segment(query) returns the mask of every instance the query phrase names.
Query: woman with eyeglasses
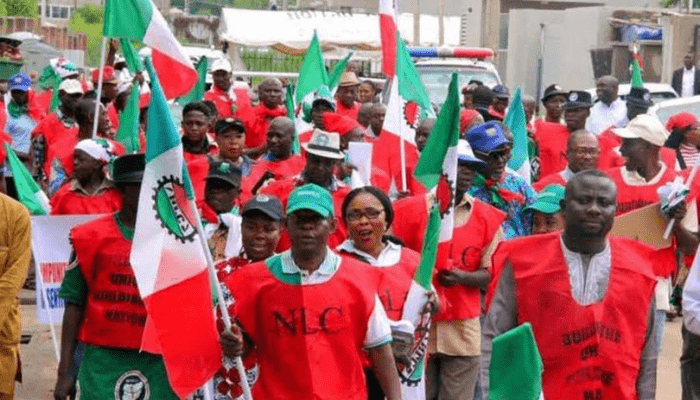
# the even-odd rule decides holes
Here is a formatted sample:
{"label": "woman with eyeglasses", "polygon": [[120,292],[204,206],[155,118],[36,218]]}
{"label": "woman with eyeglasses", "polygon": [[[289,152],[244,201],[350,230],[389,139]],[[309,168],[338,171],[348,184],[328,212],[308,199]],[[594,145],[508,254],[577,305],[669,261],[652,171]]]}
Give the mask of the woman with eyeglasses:
{"label": "woman with eyeglasses", "polygon": [[[414,326],[414,321],[403,320],[403,311],[420,258],[418,253],[403,246],[400,240],[386,234],[393,220],[394,214],[391,202],[387,195],[378,188],[367,186],[352,190],[346,197],[342,206],[342,216],[348,232],[348,239],[337,248],[341,255],[358,259],[375,267],[378,279],[378,295],[389,318],[392,322],[393,350],[402,383],[402,389],[405,398],[409,389],[421,397],[425,396],[424,376],[411,381],[413,372],[426,361],[424,357],[427,349],[427,336],[432,313],[436,305],[436,298],[432,293],[426,299],[426,310],[418,326]],[[366,364],[366,371],[369,400],[384,399],[384,395],[373,373]],[[416,362],[415,359],[417,354],[422,354]]]}

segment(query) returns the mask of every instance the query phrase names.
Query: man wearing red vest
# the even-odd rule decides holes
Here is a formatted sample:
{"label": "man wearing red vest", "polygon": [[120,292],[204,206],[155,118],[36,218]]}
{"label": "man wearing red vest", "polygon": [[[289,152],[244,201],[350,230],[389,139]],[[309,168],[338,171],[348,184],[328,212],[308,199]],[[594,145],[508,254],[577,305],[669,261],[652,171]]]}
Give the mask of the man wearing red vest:
{"label": "man wearing red vest", "polygon": [[270,123],[274,118],[287,116],[287,110],[282,104],[284,100],[284,91],[281,82],[276,78],[268,78],[258,85],[258,92],[260,100],[259,105],[253,108],[247,120],[244,120],[246,127],[246,145],[247,151],[252,157],[256,157],[265,151],[267,133]]}
{"label": "man wearing red vest", "polygon": [[648,400],[654,399],[656,380],[657,343],[654,334],[654,289],[656,282],[656,271],[650,260],[655,250],[639,241],[607,236],[612,227],[616,209],[616,189],[614,183],[600,171],[588,170],[576,174],[568,183],[562,206],[565,218],[564,232],[532,236],[501,243],[493,257],[494,270],[501,271],[484,325],[482,349],[482,385],[488,394],[492,339],[525,322],[531,323],[544,366],[542,385],[544,398],[571,399]]}
{"label": "man wearing red vest", "polygon": [[303,170],[305,163],[304,158],[298,154],[292,154],[292,147],[294,139],[294,122],[290,119],[286,117],[277,117],[270,123],[267,133],[267,152],[253,165],[249,174],[243,178],[242,185],[241,200],[244,202],[254,194],[252,192],[256,185],[260,186],[260,180],[264,178],[265,182],[270,179],[279,180],[289,176],[293,176],[298,174]]}
{"label": "man wearing red vest", "polygon": [[68,136],[75,136],[78,130],[78,126],[75,120],[75,109],[78,102],[83,97],[83,91],[82,86],[78,80],[74,79],[66,79],[60,85],[58,95],[61,103],[55,113],[50,113],[37,124],[31,134],[32,138],[33,154],[35,158],[35,164],[41,172],[43,176],[45,162],[48,149],[58,141]]}
{"label": "man wearing red vest", "polygon": [[232,67],[230,62],[225,59],[216,59],[211,66],[212,76],[214,83],[210,89],[204,95],[204,100],[211,101],[214,103],[217,109],[219,118],[236,117],[240,117],[245,120],[241,114],[250,112],[250,100],[247,91],[243,89],[239,90],[234,89],[232,78]]}
{"label": "man wearing red vest", "polygon": [[538,192],[545,187],[553,184],[565,186],[567,181],[576,173],[583,170],[596,168],[599,154],[598,138],[593,134],[584,130],[579,130],[571,133],[567,145],[567,149],[566,156],[568,163],[566,168],[556,173],[545,176],[533,184],[533,189]]}
{"label": "man wearing red vest", "polygon": [[354,72],[344,72],[341,77],[336,93],[336,112],[342,115],[347,116],[355,120],[357,120],[358,113],[362,105],[356,101],[357,97],[357,89],[359,85],[359,82]]}
{"label": "man wearing red vest", "polygon": [[481,330],[480,322],[481,312],[481,299],[480,290],[485,290],[491,279],[490,270],[490,260],[498,242],[504,237],[500,225],[505,220],[506,214],[474,198],[467,193],[477,170],[485,167],[486,163],[476,158],[467,141],[460,140],[458,146],[457,198],[454,214],[454,230],[446,267],[437,272],[434,285],[442,303],[441,311],[434,317],[429,338],[426,400],[448,399],[461,400],[473,400],[479,372]]}
{"label": "man wearing red vest", "polygon": [[[366,350],[372,363],[372,368],[388,400],[401,399],[401,390],[391,347],[391,330],[388,319],[377,294],[378,284],[372,270],[359,261],[339,256],[331,251],[327,241],[336,224],[333,201],[329,192],[318,185],[308,184],[294,190],[288,200],[286,225],[292,242],[291,250],[238,270],[225,282],[231,293],[236,293],[235,309],[238,323],[257,350],[260,375],[253,389],[253,397],[258,400],[326,399],[331,400],[366,400],[367,393],[362,361]],[[225,356],[234,357],[243,353],[243,337],[237,327],[231,332],[224,332],[221,340]]]}
{"label": "man wearing red vest", "polygon": [[[327,132],[316,129],[309,143],[303,146],[307,153],[306,165],[301,174],[273,182],[261,189],[260,193],[274,196],[278,198],[286,205],[291,192],[296,188],[309,183],[313,183],[329,191],[332,195],[335,212],[339,219],[342,212],[342,202],[351,189],[333,175],[339,163],[345,157],[340,147],[340,138],[338,134],[333,132]],[[346,238],[346,230],[342,221],[338,220],[329,240],[329,245],[334,248],[341,244]],[[288,234],[283,236],[278,250],[287,250],[290,245]]]}
{"label": "man wearing red vest", "polygon": [[146,319],[146,310],[140,295],[130,263],[131,243],[136,218],[141,182],[145,165],[144,154],[135,154],[121,157],[115,160],[113,167],[113,179],[124,197],[121,210],[76,227],[72,229],[70,236],[74,251],[58,295],[66,301],[63,323],[62,341],[57,383],[54,392],[54,400],[65,400],[74,396],[75,384],[70,375],[74,350],[78,341],[86,345],[85,352],[79,371],[78,380],[83,398],[97,399],[149,397],[155,399],[178,399],[169,385],[161,356],[139,351]]}
{"label": "man wearing red vest", "polygon": [[[658,189],[665,184],[671,182],[680,175],[661,160],[660,151],[669,134],[654,115],[642,114],[636,117],[624,128],[615,129],[614,133],[622,138],[621,153],[626,160],[625,166],[605,171],[616,184],[618,191],[618,204],[616,215],[627,213],[659,201]],[[675,239],[672,247],[666,251],[675,254],[676,245],[685,255],[693,255],[697,246],[697,238],[695,233],[698,229],[697,209],[693,203],[681,222],[675,223],[672,233]],[[657,326],[657,334],[660,342],[665,321],[665,314],[670,308],[671,281],[669,277],[676,269],[675,256],[666,270],[670,271],[661,278],[656,288]]]}
{"label": "man wearing red vest", "polygon": [[[278,199],[260,194],[248,201],[244,206],[241,213],[240,234],[243,248],[237,256],[216,263],[217,276],[221,284],[228,310],[231,316],[235,316],[234,299],[223,282],[237,270],[257,262],[261,262],[273,256],[282,232],[284,215],[281,204]],[[240,376],[236,373],[234,359],[223,357],[223,367],[213,377],[217,400],[242,400],[243,393]],[[242,360],[245,368],[248,382],[251,387],[256,383],[259,372],[255,351],[249,351]],[[220,334],[224,332],[225,327],[220,310],[217,306],[217,328]]]}
{"label": "man wearing red vest", "polygon": [[562,170],[566,167],[566,146],[570,133],[585,128],[586,121],[590,113],[590,109],[593,105],[591,95],[585,91],[570,91],[567,96],[567,100],[563,107],[564,111],[565,125],[557,122],[547,122],[537,121],[535,125],[535,140],[537,141],[540,151],[540,176],[544,177],[558,172]]}

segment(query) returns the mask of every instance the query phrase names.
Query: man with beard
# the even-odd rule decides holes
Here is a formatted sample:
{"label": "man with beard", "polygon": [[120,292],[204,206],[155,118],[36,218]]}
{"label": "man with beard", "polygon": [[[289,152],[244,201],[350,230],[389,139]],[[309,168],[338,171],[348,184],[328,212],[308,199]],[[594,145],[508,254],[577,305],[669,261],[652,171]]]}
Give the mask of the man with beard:
{"label": "man with beard", "polygon": [[656,250],[640,242],[624,238],[608,236],[613,224],[616,206],[616,190],[614,182],[600,171],[589,170],[578,173],[568,182],[564,199],[561,204],[565,222],[564,231],[521,238],[501,243],[493,257],[495,275],[492,300],[485,320],[482,347],[482,383],[484,393],[488,393],[492,341],[496,337],[525,322],[532,324],[534,335],[544,366],[542,389],[544,398],[593,399],[654,399],[656,384],[656,338],[653,333],[654,289],[656,282],[656,271],[650,260]]}
{"label": "man with beard", "polygon": [[554,184],[565,186],[569,179],[578,172],[584,170],[597,168],[597,164],[599,153],[599,149],[597,137],[593,134],[584,130],[578,130],[571,134],[567,143],[567,151],[566,155],[568,162],[567,167],[563,170],[545,177],[533,184],[533,188],[538,192],[547,186]]}

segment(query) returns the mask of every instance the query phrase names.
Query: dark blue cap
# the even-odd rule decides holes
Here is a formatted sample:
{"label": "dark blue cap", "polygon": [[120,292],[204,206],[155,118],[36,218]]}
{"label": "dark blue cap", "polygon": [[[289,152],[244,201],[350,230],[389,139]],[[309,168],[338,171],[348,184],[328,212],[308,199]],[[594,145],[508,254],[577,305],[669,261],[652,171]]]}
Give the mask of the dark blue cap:
{"label": "dark blue cap", "polygon": [[492,89],[497,99],[509,99],[510,97],[510,93],[508,88],[504,85],[497,85]]}
{"label": "dark blue cap", "polygon": [[501,124],[496,121],[490,121],[483,124],[480,124],[474,127],[467,132],[466,138],[473,150],[483,154],[488,154],[510,143],[506,136]]}

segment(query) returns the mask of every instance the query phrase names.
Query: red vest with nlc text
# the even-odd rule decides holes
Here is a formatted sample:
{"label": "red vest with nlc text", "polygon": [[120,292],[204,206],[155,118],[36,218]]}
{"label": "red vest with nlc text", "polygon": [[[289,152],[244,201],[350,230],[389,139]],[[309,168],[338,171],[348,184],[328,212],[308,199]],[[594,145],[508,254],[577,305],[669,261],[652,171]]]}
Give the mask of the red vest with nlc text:
{"label": "red vest with nlc text", "polygon": [[580,306],[573,297],[568,272],[561,246],[560,232],[519,239],[512,246],[507,258],[512,266],[515,278],[518,324],[530,321],[543,361],[543,398],[574,399],[636,400],[637,396],[636,384],[640,366],[641,353],[644,346],[650,308],[656,282],[652,266],[644,256],[649,250],[647,245],[624,238],[609,237],[611,249],[611,267],[608,290],[600,302],[587,306]]}
{"label": "red vest with nlc text", "polygon": [[87,284],[89,294],[85,308],[83,323],[79,335],[79,341],[92,345],[135,350],[140,348],[146,317],[146,310],[139,292],[130,262],[131,242],[125,238],[116,223],[114,215],[108,215],[74,228],[71,232],[71,240],[83,275]]}
{"label": "red vest with nlc text", "polygon": [[253,389],[253,397],[257,400],[292,400],[303,399],[326,400],[365,400],[367,395],[361,358],[370,315],[373,311],[377,292],[376,277],[370,267],[358,261],[342,257],[337,271],[327,282],[303,285],[298,283],[298,274],[283,274],[280,255],[236,271],[225,283],[236,298],[235,309],[240,324],[256,345],[260,370],[259,379]]}
{"label": "red vest with nlc text", "polygon": [[[373,270],[377,273],[378,279],[378,295],[389,319],[396,321],[401,320],[405,303],[418,265],[420,261],[420,254],[406,247],[402,247],[400,259],[398,263],[392,266],[373,266]],[[341,256],[353,258],[354,254],[341,252]]]}
{"label": "red vest with nlc text", "polygon": [[666,170],[661,178],[654,184],[638,186],[631,186],[626,184],[622,176],[622,167],[609,170],[604,172],[615,182],[617,188],[617,203],[616,216],[635,210],[660,201],[657,189],[666,183],[674,180],[677,174],[671,167],[666,166]]}
{"label": "red vest with nlc text", "polygon": [[[467,224],[454,228],[450,252],[451,266],[469,272],[477,271],[480,267],[484,251],[488,248],[502,223],[506,219],[506,214],[495,208],[475,199]],[[436,278],[433,282],[443,303],[440,312],[435,316],[434,321],[462,321],[480,316],[481,310],[480,292],[479,288],[462,285],[454,285],[450,287],[443,287]]]}

